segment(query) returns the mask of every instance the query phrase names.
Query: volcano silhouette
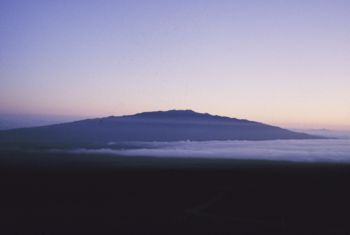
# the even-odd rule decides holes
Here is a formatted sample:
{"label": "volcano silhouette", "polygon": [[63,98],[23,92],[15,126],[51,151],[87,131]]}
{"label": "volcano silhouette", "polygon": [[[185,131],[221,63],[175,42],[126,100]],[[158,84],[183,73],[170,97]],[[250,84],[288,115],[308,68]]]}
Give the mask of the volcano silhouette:
{"label": "volcano silhouette", "polygon": [[144,112],[133,115],[123,116],[113,116],[102,118],[90,119],[67,123],[39,127],[8,130],[0,132],[0,143],[4,144],[27,143],[107,143],[113,141],[181,141],[185,140],[198,141],[221,140],[265,140],[288,139],[318,139],[323,137],[296,132],[274,126],[252,121],[195,112],[191,110],[170,110],[168,111]]}

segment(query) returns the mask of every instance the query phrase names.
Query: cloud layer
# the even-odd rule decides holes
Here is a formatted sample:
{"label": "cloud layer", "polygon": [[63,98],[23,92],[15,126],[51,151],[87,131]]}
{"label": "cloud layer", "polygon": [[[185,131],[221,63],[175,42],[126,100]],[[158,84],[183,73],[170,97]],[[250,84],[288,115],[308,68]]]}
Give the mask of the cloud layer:
{"label": "cloud layer", "polygon": [[284,140],[262,141],[206,141],[202,142],[190,141],[168,142],[138,142],[130,143],[136,148],[118,149],[109,148],[97,149],[82,149],[72,150],[76,153],[86,153],[109,154],[124,156],[141,156],[164,157],[198,158],[237,159],[279,160],[302,162],[350,162],[350,139],[329,139],[327,140]]}

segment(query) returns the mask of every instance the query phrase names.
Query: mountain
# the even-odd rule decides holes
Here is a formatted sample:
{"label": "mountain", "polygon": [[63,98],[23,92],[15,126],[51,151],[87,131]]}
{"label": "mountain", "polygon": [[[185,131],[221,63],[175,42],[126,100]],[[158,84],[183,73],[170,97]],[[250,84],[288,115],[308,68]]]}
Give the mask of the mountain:
{"label": "mountain", "polygon": [[109,142],[140,141],[172,141],[191,140],[195,141],[218,140],[264,140],[287,139],[304,139],[323,138],[319,136],[296,132],[257,122],[246,120],[213,115],[206,113],[198,113],[191,110],[172,110],[168,111],[146,112],[125,116],[113,116],[102,118],[90,119],[67,123],[38,127],[0,131],[0,144],[10,144],[14,145],[19,144],[61,144],[70,143],[105,144]]}

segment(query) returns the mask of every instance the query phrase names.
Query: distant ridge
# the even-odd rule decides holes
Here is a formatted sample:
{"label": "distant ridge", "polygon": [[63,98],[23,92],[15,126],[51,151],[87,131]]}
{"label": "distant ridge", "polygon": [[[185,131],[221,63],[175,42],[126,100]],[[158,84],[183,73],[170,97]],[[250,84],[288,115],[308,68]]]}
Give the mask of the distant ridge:
{"label": "distant ridge", "polygon": [[0,131],[0,143],[4,144],[29,143],[37,144],[78,143],[83,143],[100,144],[114,141],[175,141],[188,140],[197,141],[220,140],[265,140],[288,139],[317,139],[325,137],[296,132],[274,126],[252,121],[208,114],[209,113],[200,113],[190,110],[170,110],[166,111],[145,112],[132,115],[120,116],[113,116],[102,118],[90,119],[73,122],[40,127]]}
{"label": "distant ridge", "polygon": [[221,121],[226,120],[226,121],[230,120],[241,121],[247,121],[249,120],[225,117],[225,116],[212,115],[208,113],[199,113],[192,110],[170,110],[166,111],[162,111],[144,112],[132,115],[124,116],[122,117],[133,117],[154,118],[168,118],[173,119],[178,118],[182,119],[191,118],[196,118],[199,120],[205,120],[203,119],[210,120],[216,120]]}

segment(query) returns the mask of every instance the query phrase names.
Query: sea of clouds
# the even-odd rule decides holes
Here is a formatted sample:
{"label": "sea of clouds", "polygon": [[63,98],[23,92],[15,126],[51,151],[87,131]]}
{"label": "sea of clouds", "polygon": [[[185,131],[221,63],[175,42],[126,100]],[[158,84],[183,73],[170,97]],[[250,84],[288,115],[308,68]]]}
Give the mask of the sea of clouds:
{"label": "sea of clouds", "polygon": [[185,158],[205,158],[228,159],[272,160],[300,162],[345,162],[350,163],[350,135],[347,135],[342,138],[334,139],[295,140],[280,140],[258,141],[187,141],[165,142],[129,142],[128,147],[123,149],[114,147],[117,143],[110,142],[108,148],[94,149],[77,149],[70,151],[76,153],[83,153],[106,154],[122,156],[178,157]]}

